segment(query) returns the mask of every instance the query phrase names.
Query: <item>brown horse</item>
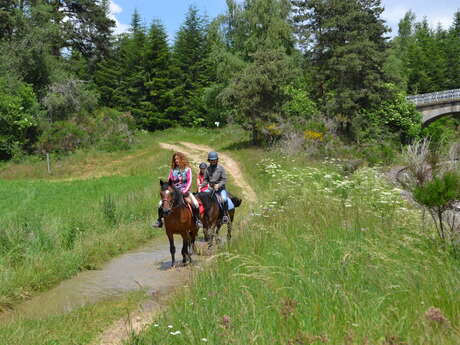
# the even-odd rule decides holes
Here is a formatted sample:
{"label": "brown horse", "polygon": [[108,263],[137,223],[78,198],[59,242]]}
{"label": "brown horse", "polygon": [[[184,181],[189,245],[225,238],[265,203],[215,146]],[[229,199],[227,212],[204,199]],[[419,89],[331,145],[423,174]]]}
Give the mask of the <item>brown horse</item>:
{"label": "brown horse", "polygon": [[195,249],[195,240],[198,232],[198,228],[193,220],[192,213],[183,198],[182,192],[175,187],[171,180],[167,183],[160,180],[160,186],[161,206],[163,213],[166,232],[170,245],[170,251],[172,259],[172,266],[175,267],[175,257],[174,234],[178,234],[182,236],[183,241],[182,254],[183,258],[182,262],[186,265],[187,261],[192,263],[191,253],[192,255],[192,249]]}
{"label": "brown horse", "polygon": [[[207,242],[208,240],[208,247],[213,247],[214,238],[218,236],[220,229],[223,226],[222,221],[223,211],[219,205],[216,193],[210,192],[201,192],[196,195],[198,199],[202,202],[205,212],[202,218],[204,235]],[[232,201],[235,207],[232,210],[228,211],[229,218],[229,222],[227,224],[227,242],[230,242],[232,233],[232,225],[235,213],[236,207],[240,206],[242,200],[234,196],[228,195],[228,196]]]}

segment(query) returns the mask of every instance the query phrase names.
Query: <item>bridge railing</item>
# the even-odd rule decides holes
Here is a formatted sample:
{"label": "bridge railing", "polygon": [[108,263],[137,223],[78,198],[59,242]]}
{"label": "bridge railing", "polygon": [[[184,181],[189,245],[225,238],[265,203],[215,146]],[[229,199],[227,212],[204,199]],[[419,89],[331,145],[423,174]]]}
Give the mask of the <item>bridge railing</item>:
{"label": "bridge railing", "polygon": [[406,98],[417,106],[420,106],[432,104],[447,103],[451,101],[455,101],[460,100],[460,89],[456,89],[452,90],[449,90],[431,93],[421,94],[417,95],[409,96]]}

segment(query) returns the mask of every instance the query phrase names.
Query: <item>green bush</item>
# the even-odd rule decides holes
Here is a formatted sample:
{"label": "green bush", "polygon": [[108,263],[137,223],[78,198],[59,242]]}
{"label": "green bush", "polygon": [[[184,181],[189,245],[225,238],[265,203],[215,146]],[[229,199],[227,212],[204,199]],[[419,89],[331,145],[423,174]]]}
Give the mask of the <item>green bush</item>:
{"label": "green bush", "polygon": [[460,177],[455,172],[449,172],[440,177],[434,177],[433,180],[423,185],[417,186],[414,191],[414,197],[417,202],[429,208],[435,208],[444,209],[450,206],[451,203],[460,198]]}
{"label": "green bush", "polygon": [[[416,110],[414,105],[406,100],[405,95],[400,92],[395,92],[393,97],[390,101],[384,102],[370,109],[363,109],[357,114],[352,123],[354,135],[358,142],[364,142],[375,139],[385,139],[390,135],[395,134],[399,135],[401,143],[407,143],[420,136],[421,126],[421,120],[420,115]],[[390,89],[393,87],[390,85]]]}
{"label": "green bush", "polygon": [[59,153],[72,152],[88,143],[90,139],[89,134],[74,121],[58,121],[48,125],[39,138],[37,145],[40,152],[55,152]]}
{"label": "green bush", "polygon": [[458,233],[454,221],[451,222],[446,220],[445,212],[452,207],[454,202],[460,199],[460,176],[455,172],[449,171],[440,176],[436,176],[430,181],[416,186],[413,193],[415,200],[428,209],[436,227],[437,232],[441,240],[446,242],[448,241],[452,244],[458,244]]}
{"label": "green bush", "polygon": [[37,146],[38,151],[43,152],[52,152],[61,153],[72,152],[79,148],[87,147],[93,145],[101,150],[110,152],[120,150],[128,149],[134,140],[135,121],[129,113],[122,113],[110,108],[103,108],[95,112],[93,116],[77,117],[64,121],[59,121],[46,125],[38,141]]}
{"label": "green bush", "polygon": [[47,111],[49,121],[60,121],[72,118],[78,115],[87,114],[93,112],[97,106],[99,95],[80,80],[68,79],[52,84],[43,100],[43,104]]}
{"label": "green bush", "polygon": [[39,114],[39,106],[32,88],[27,84],[17,81],[12,84],[4,78],[0,76],[0,159],[8,159],[24,150],[29,150],[34,140],[37,126],[37,118]]}

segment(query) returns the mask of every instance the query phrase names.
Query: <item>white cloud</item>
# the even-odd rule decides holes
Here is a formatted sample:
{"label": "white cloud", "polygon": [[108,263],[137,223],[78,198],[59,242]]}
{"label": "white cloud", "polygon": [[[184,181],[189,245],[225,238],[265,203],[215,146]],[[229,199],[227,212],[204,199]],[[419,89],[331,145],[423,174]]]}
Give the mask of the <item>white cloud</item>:
{"label": "white cloud", "polygon": [[453,15],[451,16],[435,15],[435,16],[427,18],[428,20],[428,22],[432,28],[436,28],[438,25],[440,23],[443,29],[447,29],[452,25],[453,21]]}
{"label": "white cloud", "polygon": [[114,29],[114,33],[116,34],[120,34],[128,31],[129,30],[129,26],[130,25],[121,23],[116,17],[116,15],[121,13],[124,10],[119,5],[112,0],[110,1],[109,10],[109,17],[113,20],[114,20],[116,25]]}

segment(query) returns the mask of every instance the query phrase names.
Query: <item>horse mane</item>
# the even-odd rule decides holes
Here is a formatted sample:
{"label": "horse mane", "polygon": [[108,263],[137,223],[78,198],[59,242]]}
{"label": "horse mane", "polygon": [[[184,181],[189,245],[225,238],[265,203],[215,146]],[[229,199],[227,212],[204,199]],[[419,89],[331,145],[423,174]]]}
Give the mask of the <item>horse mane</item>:
{"label": "horse mane", "polygon": [[173,185],[171,185],[171,186],[173,190],[174,205],[180,206],[184,206],[186,205],[185,202],[182,192],[177,188]]}
{"label": "horse mane", "polygon": [[212,193],[206,192],[200,192],[195,196],[201,201],[206,212],[208,212],[211,208],[213,202],[217,202],[217,200],[215,196],[212,197]]}

